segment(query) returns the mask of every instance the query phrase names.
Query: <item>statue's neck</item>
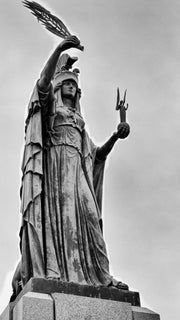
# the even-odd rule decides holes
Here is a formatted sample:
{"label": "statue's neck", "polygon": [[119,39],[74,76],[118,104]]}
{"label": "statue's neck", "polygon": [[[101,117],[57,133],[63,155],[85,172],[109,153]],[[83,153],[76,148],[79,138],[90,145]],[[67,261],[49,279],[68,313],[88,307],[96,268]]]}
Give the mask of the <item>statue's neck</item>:
{"label": "statue's neck", "polygon": [[69,108],[74,108],[74,103],[73,99],[67,97],[63,97],[63,100],[62,98],[64,106],[68,107]]}

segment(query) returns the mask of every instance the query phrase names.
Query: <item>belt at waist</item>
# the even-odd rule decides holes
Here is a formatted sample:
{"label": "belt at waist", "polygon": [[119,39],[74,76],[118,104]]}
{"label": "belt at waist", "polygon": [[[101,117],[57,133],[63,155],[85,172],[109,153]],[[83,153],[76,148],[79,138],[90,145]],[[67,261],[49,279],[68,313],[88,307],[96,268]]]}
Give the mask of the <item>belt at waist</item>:
{"label": "belt at waist", "polygon": [[83,128],[82,128],[75,123],[61,123],[59,124],[55,124],[54,126],[54,130],[57,131],[58,131],[58,128],[61,127],[69,127],[76,128],[79,132],[80,130],[80,134],[82,132]]}

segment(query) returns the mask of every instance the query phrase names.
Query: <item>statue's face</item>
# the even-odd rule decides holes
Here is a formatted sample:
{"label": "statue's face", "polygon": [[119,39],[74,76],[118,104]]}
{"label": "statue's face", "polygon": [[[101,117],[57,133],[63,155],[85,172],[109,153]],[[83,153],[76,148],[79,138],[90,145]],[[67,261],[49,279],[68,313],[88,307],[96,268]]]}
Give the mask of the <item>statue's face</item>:
{"label": "statue's face", "polygon": [[71,80],[66,80],[63,82],[62,89],[62,97],[73,98],[75,97],[77,89],[77,83],[76,85],[75,81]]}

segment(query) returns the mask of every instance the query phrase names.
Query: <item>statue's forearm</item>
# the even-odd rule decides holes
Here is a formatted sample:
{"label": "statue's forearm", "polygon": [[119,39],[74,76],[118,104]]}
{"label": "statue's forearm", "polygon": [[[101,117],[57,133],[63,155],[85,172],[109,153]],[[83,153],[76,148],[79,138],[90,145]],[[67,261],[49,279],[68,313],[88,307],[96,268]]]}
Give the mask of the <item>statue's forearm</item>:
{"label": "statue's forearm", "polygon": [[47,87],[50,83],[54,74],[59,57],[62,51],[60,44],[55,50],[50,57],[41,73],[39,81],[39,86],[42,87]]}
{"label": "statue's forearm", "polygon": [[39,82],[39,86],[43,88],[43,87],[47,87],[50,83],[53,77],[60,54],[64,51],[71,48],[76,48],[81,50],[82,48],[80,45],[80,40],[75,36],[69,36],[61,42],[57,48],[54,51],[47,62],[42,72],[41,73]]}
{"label": "statue's forearm", "polygon": [[105,143],[105,144],[97,149],[96,156],[99,160],[104,160],[110,152],[112,149],[115,143],[118,139],[117,133],[113,133],[113,134]]}

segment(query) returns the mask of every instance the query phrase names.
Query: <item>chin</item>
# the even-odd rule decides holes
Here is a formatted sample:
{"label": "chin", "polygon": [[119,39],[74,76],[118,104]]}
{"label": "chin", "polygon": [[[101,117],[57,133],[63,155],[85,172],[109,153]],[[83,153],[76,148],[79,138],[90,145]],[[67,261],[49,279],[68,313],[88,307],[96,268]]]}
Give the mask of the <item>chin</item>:
{"label": "chin", "polygon": [[68,93],[63,96],[66,98],[73,99],[74,101],[75,95],[74,97],[73,93]]}

